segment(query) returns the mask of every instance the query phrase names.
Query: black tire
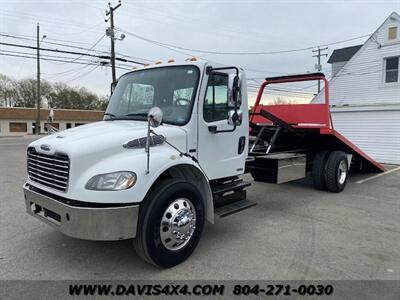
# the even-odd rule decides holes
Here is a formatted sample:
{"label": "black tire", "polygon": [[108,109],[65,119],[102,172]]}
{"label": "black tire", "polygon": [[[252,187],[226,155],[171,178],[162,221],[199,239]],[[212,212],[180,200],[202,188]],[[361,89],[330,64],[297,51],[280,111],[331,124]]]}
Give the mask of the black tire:
{"label": "black tire", "polygon": [[[335,151],[330,154],[326,163],[326,170],[325,174],[326,186],[327,190],[334,193],[338,193],[343,191],[347,183],[349,166],[348,165],[347,155],[342,151]],[[340,179],[340,175],[343,173],[340,169],[341,164],[346,167],[345,179],[341,183]]]}
{"label": "black tire", "polygon": [[312,171],[312,178],[314,187],[319,190],[326,190],[325,171],[326,167],[326,163],[330,152],[326,150],[322,150],[322,151],[317,152],[313,160]]}
{"label": "black tire", "polygon": [[[135,250],[141,258],[150,263],[163,268],[169,268],[178,265],[187,259],[192,253],[196,247],[200,239],[203,230],[205,217],[204,206],[201,194],[195,185],[182,180],[168,179],[160,182],[150,191],[143,204],[140,210],[136,237],[134,241]],[[168,206],[178,198],[186,198],[190,200],[194,206],[196,211],[196,227],[191,238],[185,246],[181,249],[172,251],[163,245],[160,234],[160,222]]]}

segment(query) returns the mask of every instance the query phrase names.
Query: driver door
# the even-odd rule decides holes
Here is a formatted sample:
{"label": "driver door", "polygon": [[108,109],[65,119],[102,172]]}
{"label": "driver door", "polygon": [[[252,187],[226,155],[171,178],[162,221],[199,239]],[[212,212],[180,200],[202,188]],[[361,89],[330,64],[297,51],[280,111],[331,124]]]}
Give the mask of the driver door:
{"label": "driver door", "polygon": [[[244,118],[242,124],[237,126],[235,130],[230,132],[216,133],[211,132],[209,127],[216,126],[218,130],[228,130],[233,129],[233,125],[228,124],[228,113],[235,108],[230,102],[230,82],[228,73],[218,72],[212,72],[209,76],[204,99],[199,98],[198,133],[198,159],[201,166],[210,180],[243,174],[244,170],[245,160],[247,156],[247,138],[248,138],[246,113],[243,114]],[[244,110],[245,108],[239,107],[238,109]]]}

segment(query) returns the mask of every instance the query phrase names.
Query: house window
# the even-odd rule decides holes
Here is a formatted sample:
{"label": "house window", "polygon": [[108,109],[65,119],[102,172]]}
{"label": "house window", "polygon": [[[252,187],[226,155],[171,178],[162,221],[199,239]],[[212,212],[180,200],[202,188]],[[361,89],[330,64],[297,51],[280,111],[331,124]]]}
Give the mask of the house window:
{"label": "house window", "polygon": [[27,123],[23,122],[10,122],[9,125],[9,131],[12,132],[27,132]]}
{"label": "house window", "polygon": [[388,40],[395,40],[397,39],[398,31],[398,27],[394,26],[393,27],[389,27],[388,30]]}
{"label": "house window", "polygon": [[385,77],[385,83],[389,83],[398,82],[399,80],[399,57],[389,57],[391,58],[386,58]]}
{"label": "house window", "polygon": [[207,90],[203,108],[203,112],[204,118],[206,122],[210,122],[222,120],[226,120],[228,117],[229,106],[228,91],[228,75],[224,74],[214,73],[210,79],[207,88]]}
{"label": "house window", "polygon": [[72,124],[70,123],[66,123],[66,129],[70,129]]}

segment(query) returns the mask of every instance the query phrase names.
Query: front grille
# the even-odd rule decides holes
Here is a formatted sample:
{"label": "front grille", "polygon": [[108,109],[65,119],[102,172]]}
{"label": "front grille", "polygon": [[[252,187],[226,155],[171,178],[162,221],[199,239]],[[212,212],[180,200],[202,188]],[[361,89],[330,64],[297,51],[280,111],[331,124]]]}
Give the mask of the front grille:
{"label": "front grille", "polygon": [[29,178],[33,181],[57,190],[65,192],[68,186],[70,164],[68,155],[58,153],[58,154],[51,155],[39,153],[33,148],[28,148],[27,161],[27,167]]}

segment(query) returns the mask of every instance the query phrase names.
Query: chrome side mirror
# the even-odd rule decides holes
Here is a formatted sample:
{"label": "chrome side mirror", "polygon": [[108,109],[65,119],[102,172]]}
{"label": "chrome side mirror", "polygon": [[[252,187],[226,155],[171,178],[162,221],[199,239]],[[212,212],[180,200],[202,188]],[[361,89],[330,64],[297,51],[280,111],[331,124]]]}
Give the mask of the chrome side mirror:
{"label": "chrome side mirror", "polygon": [[240,93],[241,87],[240,89],[241,82],[240,78],[236,75],[230,74],[229,77],[229,96],[230,104],[235,107],[235,105],[238,109],[241,105],[241,97]]}
{"label": "chrome side mirror", "polygon": [[235,110],[230,110],[228,113],[228,124],[234,126],[240,126],[242,123],[243,117],[243,113],[241,110],[237,110],[235,113]]}
{"label": "chrome side mirror", "polygon": [[161,109],[160,108],[155,106],[150,109],[148,113],[148,120],[151,127],[155,128],[159,126],[162,122],[163,113]]}

